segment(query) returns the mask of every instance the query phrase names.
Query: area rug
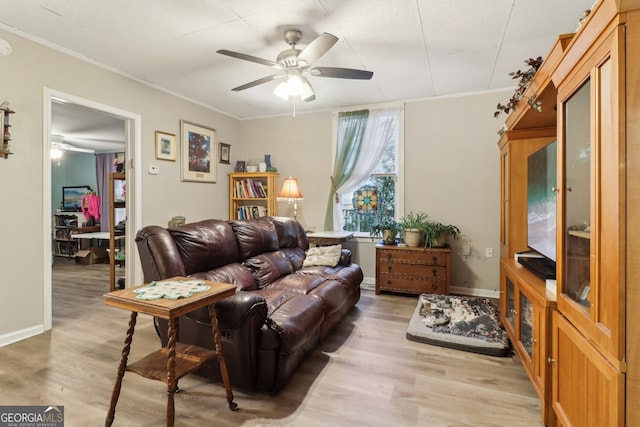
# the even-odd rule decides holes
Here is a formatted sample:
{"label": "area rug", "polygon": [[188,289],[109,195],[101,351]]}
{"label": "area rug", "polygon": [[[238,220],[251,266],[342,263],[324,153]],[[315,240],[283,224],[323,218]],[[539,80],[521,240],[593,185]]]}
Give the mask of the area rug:
{"label": "area rug", "polygon": [[509,352],[509,342],[506,332],[499,323],[499,311],[495,303],[490,299],[486,298],[463,296],[454,296],[434,294],[420,294],[417,305],[406,332],[407,339],[424,343],[495,356],[506,356]]}

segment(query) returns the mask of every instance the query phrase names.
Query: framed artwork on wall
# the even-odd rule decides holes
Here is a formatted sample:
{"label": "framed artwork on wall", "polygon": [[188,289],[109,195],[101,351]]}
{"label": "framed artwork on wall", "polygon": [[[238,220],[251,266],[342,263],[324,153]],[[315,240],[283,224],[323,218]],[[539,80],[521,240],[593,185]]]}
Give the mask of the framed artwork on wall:
{"label": "framed artwork on wall", "polygon": [[230,151],[231,147],[229,144],[223,143],[221,143],[223,142],[219,143],[219,162],[223,164],[230,164]]}
{"label": "framed artwork on wall", "polygon": [[155,158],[161,160],[176,161],[177,144],[175,135],[159,131],[155,131]]}
{"label": "framed artwork on wall", "polygon": [[182,181],[216,183],[216,152],[215,131],[214,129],[181,120],[181,151],[182,155],[181,164],[181,177]]}

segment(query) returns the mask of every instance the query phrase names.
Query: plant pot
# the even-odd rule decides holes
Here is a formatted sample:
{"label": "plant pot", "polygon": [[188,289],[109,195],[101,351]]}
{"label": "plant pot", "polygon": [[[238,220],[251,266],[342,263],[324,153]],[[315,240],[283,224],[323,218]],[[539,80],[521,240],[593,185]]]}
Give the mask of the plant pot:
{"label": "plant pot", "polygon": [[391,230],[383,230],[382,235],[382,240],[384,245],[395,245],[396,243],[396,238],[395,240],[396,234]]}
{"label": "plant pot", "polygon": [[423,232],[419,229],[404,229],[404,241],[407,246],[412,247],[416,247],[421,245],[423,241]]}
{"label": "plant pot", "polygon": [[438,248],[447,246],[446,245],[446,239],[444,235],[444,233],[441,233],[436,239],[431,241],[431,245],[428,247]]}

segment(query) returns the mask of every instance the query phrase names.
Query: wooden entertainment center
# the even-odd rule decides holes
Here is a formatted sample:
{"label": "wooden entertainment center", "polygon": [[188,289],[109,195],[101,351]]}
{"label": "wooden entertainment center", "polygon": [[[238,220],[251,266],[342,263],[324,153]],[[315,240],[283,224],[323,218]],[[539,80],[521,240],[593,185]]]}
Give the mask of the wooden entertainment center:
{"label": "wooden entertainment center", "polygon": [[[501,268],[501,319],[541,401],[542,419],[546,426],[640,426],[640,335],[636,332],[640,319],[640,167],[640,0],[600,0],[575,34],[559,36],[516,108],[508,117],[499,141],[501,177]],[[515,261],[515,254],[528,250],[528,224],[527,179],[529,155],[557,140],[557,179],[553,190],[556,196],[556,281],[547,282]],[[542,113],[530,107],[528,100],[542,101]]]}

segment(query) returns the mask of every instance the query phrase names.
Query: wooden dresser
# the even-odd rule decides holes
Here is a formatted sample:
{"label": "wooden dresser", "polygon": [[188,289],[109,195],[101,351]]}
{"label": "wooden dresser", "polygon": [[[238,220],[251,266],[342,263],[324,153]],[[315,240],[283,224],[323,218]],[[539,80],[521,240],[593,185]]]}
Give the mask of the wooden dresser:
{"label": "wooden dresser", "polygon": [[406,247],[378,244],[376,248],[376,294],[385,291],[412,294],[430,293],[449,294],[450,272],[450,255],[451,251],[449,247],[438,248]]}

